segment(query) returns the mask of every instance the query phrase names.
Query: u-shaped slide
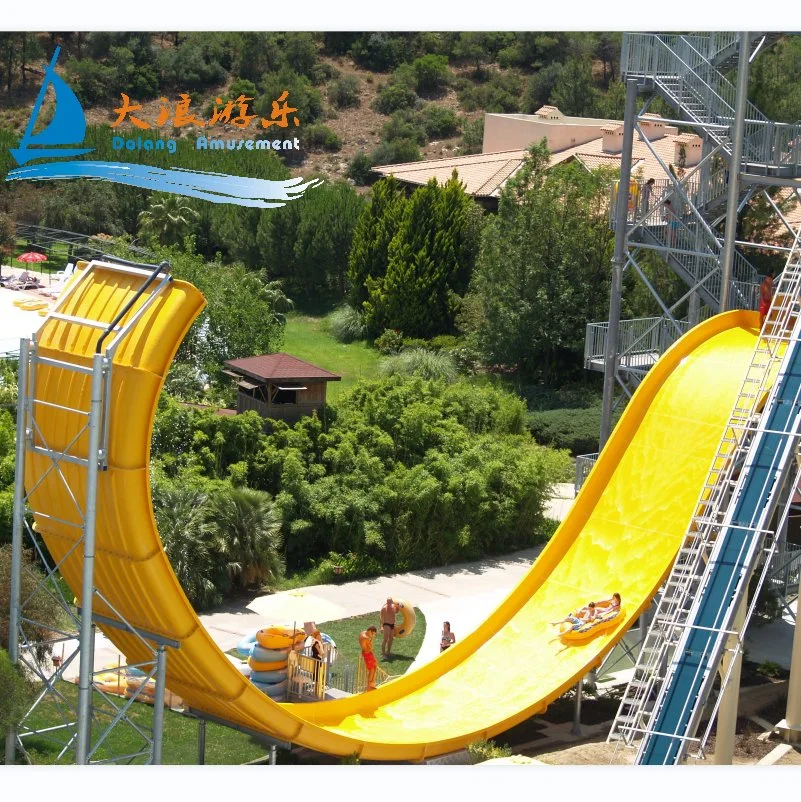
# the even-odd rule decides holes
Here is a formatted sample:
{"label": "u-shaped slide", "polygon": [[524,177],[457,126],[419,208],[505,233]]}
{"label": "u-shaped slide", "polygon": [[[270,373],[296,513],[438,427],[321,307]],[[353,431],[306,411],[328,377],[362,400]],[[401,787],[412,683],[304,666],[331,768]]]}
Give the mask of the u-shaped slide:
{"label": "u-shaped slide", "polygon": [[[159,392],[178,346],[205,302],[192,285],[175,280],[135,324],[114,355],[109,436],[109,463],[99,477],[95,582],[100,591],[132,624],[182,643],[168,654],[167,686],[192,706],[241,725],[324,752],[376,760],[418,760],[458,749],[479,738],[494,736],[548,706],[602,659],[650,602],[670,568],[696,506],[702,486],[749,363],[758,333],[756,313],[736,312],[719,315],[691,330],[651,369],[627,408],[568,516],[519,585],[478,629],[423,667],[372,692],[340,700],[308,704],[276,704],[243,677],[209,637],[183,593],[163,551],[152,512],[148,474],[151,433]],[[64,556],[77,539],[78,510],[61,480],[42,455],[27,453],[25,480],[38,528],[56,559]],[[75,274],[59,311],[78,317],[110,322],[141,286],[143,278],[114,271],[95,263],[87,274]],[[590,599],[612,594],[620,592],[625,607],[619,625],[587,640],[566,645],[550,623]],[[47,318],[37,336],[39,354],[89,366],[98,333],[77,323]],[[41,365],[34,390],[34,399],[87,409],[90,377]],[[80,416],[53,407],[37,405],[38,436],[51,448],[66,447],[81,429]],[[114,628],[105,632],[131,662],[148,658],[135,638]],[[62,572],[76,594],[80,593],[82,558],[77,552],[66,559]],[[63,466],[80,504],[85,496],[84,470],[69,463]],[[71,452],[86,455],[88,437],[79,438]],[[112,609],[96,600],[95,610],[113,617]]]}

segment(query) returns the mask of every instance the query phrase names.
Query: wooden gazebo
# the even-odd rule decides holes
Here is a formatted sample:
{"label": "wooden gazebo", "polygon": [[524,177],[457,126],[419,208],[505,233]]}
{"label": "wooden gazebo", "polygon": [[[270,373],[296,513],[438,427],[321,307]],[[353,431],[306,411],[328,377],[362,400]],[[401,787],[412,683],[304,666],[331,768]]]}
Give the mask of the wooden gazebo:
{"label": "wooden gazebo", "polygon": [[304,415],[310,415],[313,411],[322,412],[326,404],[326,389],[328,381],[341,381],[341,376],[285,353],[269,354],[227,361],[223,373],[236,380],[238,386],[237,413],[254,410],[264,417],[294,422]]}

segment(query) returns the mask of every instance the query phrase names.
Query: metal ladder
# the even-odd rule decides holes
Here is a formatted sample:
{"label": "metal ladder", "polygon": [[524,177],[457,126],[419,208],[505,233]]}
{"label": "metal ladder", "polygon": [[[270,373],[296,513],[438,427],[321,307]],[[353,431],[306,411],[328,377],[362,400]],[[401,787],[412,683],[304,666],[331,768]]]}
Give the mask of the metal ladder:
{"label": "metal ladder", "polygon": [[[695,513],[659,600],[656,611],[631,679],[625,691],[608,738],[631,746],[653,732],[653,722],[663,700],[674,666],[674,652],[692,625],[691,616],[698,595],[708,577],[711,557],[741,478],[737,479],[759,427],[759,405],[766,396],[784,355],[791,331],[798,325],[801,270],[799,242],[797,237],[788,262],[777,285],[774,302],[761,333],[745,378],[701,492]],[[701,739],[686,738],[681,753],[692,740],[703,746]],[[743,635],[738,633],[740,649]],[[703,699],[694,703],[703,707]]]}

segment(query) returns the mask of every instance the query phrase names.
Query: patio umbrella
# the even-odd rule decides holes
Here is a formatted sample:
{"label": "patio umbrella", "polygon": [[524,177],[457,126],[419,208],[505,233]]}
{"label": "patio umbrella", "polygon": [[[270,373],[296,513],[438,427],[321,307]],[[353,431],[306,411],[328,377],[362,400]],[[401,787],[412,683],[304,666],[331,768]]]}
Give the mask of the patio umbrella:
{"label": "patio umbrella", "polygon": [[37,252],[26,252],[17,257],[17,260],[24,263],[39,263],[47,261],[48,257],[44,254]]}
{"label": "patio umbrella", "polygon": [[42,262],[47,261],[48,257],[44,254],[37,252],[26,252],[17,257],[17,260],[24,263],[29,263]]}
{"label": "patio umbrella", "polygon": [[291,590],[257,598],[247,605],[248,609],[268,619],[269,623],[291,625],[295,623],[298,628],[303,628],[303,624],[308,621],[313,621],[317,622],[335,620],[344,616],[345,608],[328,600],[321,596],[311,594],[301,590]]}

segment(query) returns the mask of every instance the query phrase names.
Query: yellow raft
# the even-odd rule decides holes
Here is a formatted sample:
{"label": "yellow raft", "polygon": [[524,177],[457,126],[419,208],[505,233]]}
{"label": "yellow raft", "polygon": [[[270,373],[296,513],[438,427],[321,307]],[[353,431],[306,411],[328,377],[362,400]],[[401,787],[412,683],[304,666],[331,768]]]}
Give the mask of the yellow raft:
{"label": "yellow raft", "polygon": [[563,641],[571,642],[587,640],[600,632],[611,630],[622,620],[622,607],[612,613],[600,617],[577,628],[572,624],[564,621],[561,625],[559,634]]}

